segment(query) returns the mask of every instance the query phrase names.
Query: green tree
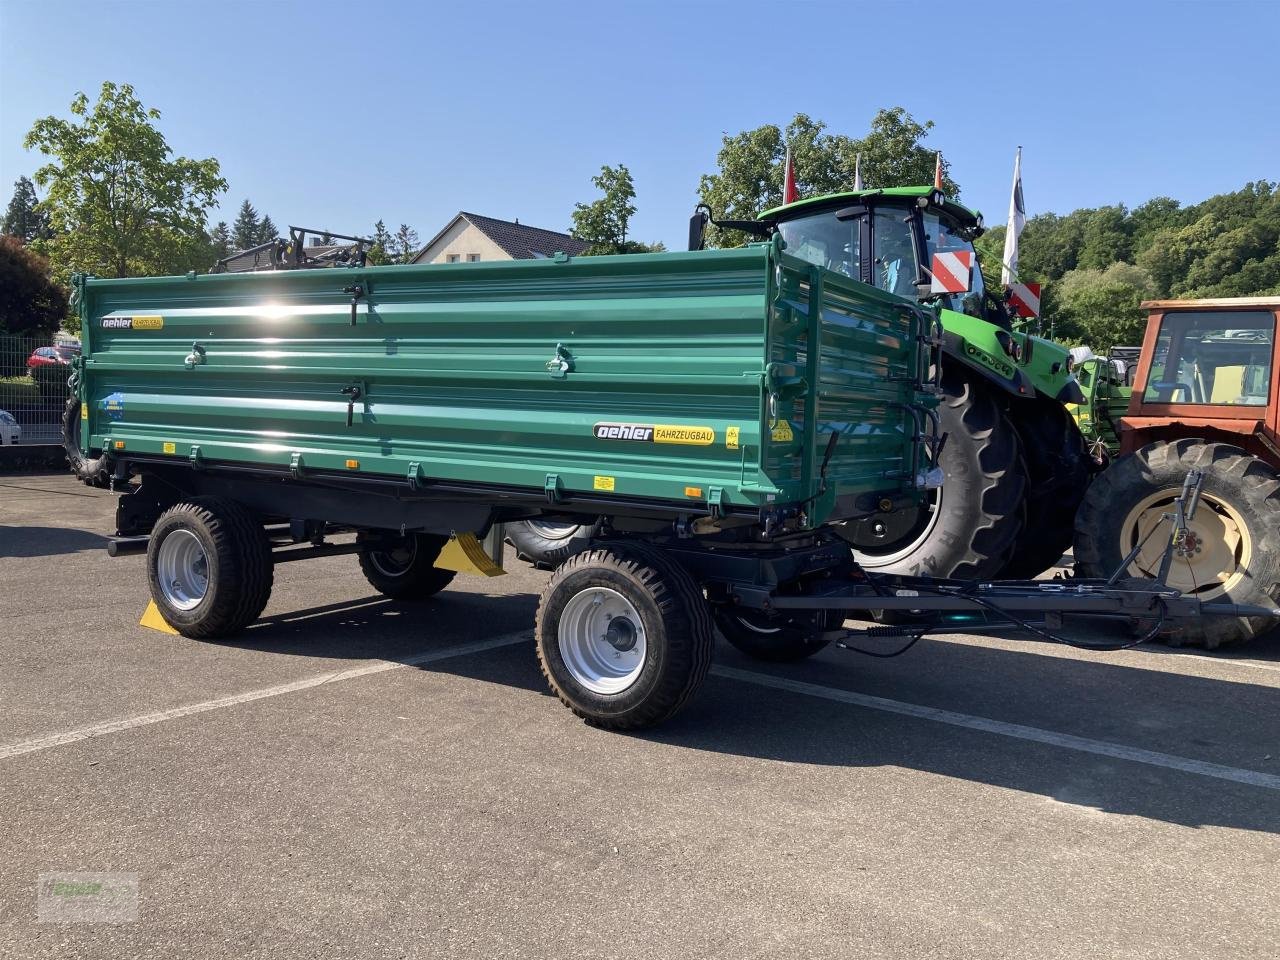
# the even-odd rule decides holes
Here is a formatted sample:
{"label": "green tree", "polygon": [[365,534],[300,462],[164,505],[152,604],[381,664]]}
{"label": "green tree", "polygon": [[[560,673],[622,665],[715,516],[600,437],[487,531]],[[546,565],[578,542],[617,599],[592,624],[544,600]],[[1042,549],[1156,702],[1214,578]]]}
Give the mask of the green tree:
{"label": "green tree", "polygon": [[49,262],[21,242],[17,235],[1,235],[0,240],[0,333],[16,336],[46,336],[56,332],[66,315],[68,303],[67,291],[51,279]]}
{"label": "green tree", "polygon": [[1084,342],[1100,355],[1114,345],[1131,345],[1140,343],[1146,323],[1146,313],[1140,309],[1139,302],[1154,295],[1154,284],[1148,273],[1140,267],[1123,262],[1116,262],[1103,269],[1083,267],[1068,272],[1056,286],[1053,313],[1045,312],[1055,320],[1056,332],[1059,337]]}
{"label": "green tree", "polygon": [[636,211],[633,178],[624,163],[616,167],[602,166],[600,174],[592,178],[592,182],[604,195],[594,201],[576,204],[571,216],[573,224],[570,230],[571,235],[590,244],[585,255],[601,255],[645,252],[650,249],[648,245],[628,240],[627,235],[630,219]]}
{"label": "green tree", "polygon": [[215,261],[228,257],[233,251],[231,231],[225,221],[219,221],[210,235],[212,258]]}
{"label": "green tree", "polygon": [[155,124],[161,113],[143,106],[130,85],[105,82],[93,107],[84,93],[77,94],[71,105],[72,121],[52,116],[35,121],[23,144],[52,158],[35,172],[35,181],[48,192],[42,205],[48,212],[53,235],[40,245],[60,273],[78,269],[116,277],[178,271],[192,265],[207,249],[203,239],[208,210],[226,188],[217,160],[176,157]]}
{"label": "green tree", "polygon": [[264,244],[279,239],[279,232],[275,224],[269,216],[264,214],[258,226],[257,235],[257,244]]}
{"label": "green tree", "polygon": [[[937,155],[922,144],[934,122],[917,123],[901,106],[877,111],[867,134],[862,138],[826,133],[826,124],[798,113],[784,131],[772,123],[734,135],[724,135],[717,157],[717,171],[700,177],[699,196],[718,219],[754,219],[763,211],[782,204],[787,144],[791,145],[792,163],[801,198],[853,189],[857,159],[861,154],[861,171],[866,188],[932,184]],[[707,231],[708,246],[740,245],[747,237],[738,231],[724,231],[712,226]],[[959,196],[959,187],[951,177],[944,157],[944,190],[951,196]]]}
{"label": "green tree", "polygon": [[379,219],[374,226],[374,230],[372,238],[373,243],[367,253],[367,263],[374,266],[387,264],[391,262],[390,250],[392,237],[387,229],[383,220]]}
{"label": "green tree", "polygon": [[417,231],[406,224],[402,223],[391,239],[388,251],[391,257],[392,263],[408,264],[419,250],[419,239]]}
{"label": "green tree", "polygon": [[[852,172],[855,155],[862,154],[861,168],[866,187],[887,187],[933,184],[938,152],[922,144],[935,125],[931,119],[919,124],[902,106],[879,110],[871,122],[870,132],[864,138],[851,140],[841,146],[844,151],[842,169]],[[942,156],[943,190],[948,196],[959,198],[960,186],[950,177],[950,163]]]}
{"label": "green tree", "polygon": [[258,213],[249,200],[245,199],[240,207],[232,228],[233,245],[236,251],[244,250],[258,245],[260,233],[260,219]]}
{"label": "green tree", "polygon": [[14,193],[3,218],[0,222],[0,233],[18,237],[24,244],[36,240],[48,239],[50,233],[49,218],[47,214],[39,205],[34,185],[29,178],[22,176],[15,182]]}

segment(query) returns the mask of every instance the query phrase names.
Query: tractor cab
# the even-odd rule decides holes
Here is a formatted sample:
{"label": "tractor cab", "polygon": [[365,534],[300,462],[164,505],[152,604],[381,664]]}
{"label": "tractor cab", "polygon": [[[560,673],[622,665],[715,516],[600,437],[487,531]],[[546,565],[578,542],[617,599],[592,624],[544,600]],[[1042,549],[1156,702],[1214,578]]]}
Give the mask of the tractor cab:
{"label": "tractor cab", "polygon": [[1165,435],[1173,424],[1198,423],[1252,450],[1263,443],[1261,437],[1280,438],[1280,405],[1275,396],[1278,297],[1209,300],[1155,301],[1142,304],[1149,312],[1149,322],[1129,409],[1121,427],[1121,451],[1131,451]]}
{"label": "tractor cab", "polygon": [[[906,187],[844,193],[805,200],[764,212],[759,219],[780,233],[789,253],[900,296],[936,302],[941,308],[983,319],[1009,329],[1011,322],[1003,302],[986,292],[973,240],[983,233],[981,217],[931,187]],[[969,270],[936,279],[936,254],[966,253]]]}

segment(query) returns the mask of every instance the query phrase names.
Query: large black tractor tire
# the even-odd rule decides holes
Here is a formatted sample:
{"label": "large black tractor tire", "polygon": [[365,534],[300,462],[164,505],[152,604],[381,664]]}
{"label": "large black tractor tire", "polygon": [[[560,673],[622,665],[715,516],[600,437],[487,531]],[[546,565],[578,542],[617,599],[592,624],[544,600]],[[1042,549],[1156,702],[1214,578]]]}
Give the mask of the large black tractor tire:
{"label": "large black tractor tire", "polygon": [[151,595],[164,620],[181,634],[191,638],[218,638],[237,634],[257,618],[268,603],[273,583],[273,568],[270,545],[261,523],[249,510],[234,501],[215,497],[202,497],[178,503],[164,512],[154,525],[148,546],[147,565]]}
{"label": "large black tractor tire", "polygon": [[806,619],[771,618],[762,611],[744,610],[726,606],[717,608],[713,615],[716,626],[731,645],[751,659],[779,663],[796,662],[809,657],[826,647],[830,641],[821,637],[824,631],[834,630],[839,622],[839,615],[821,612]]}
{"label": "large black tractor tire", "polygon": [[636,543],[605,542],[560,564],[541,596],[536,618],[536,642],[541,669],[554,694],[576,715],[591,724],[609,729],[630,730],[652,726],[673,716],[690,700],[709,672],[715,633],[703,593],[687,572],[655,549]]}
{"label": "large black tractor tire", "polygon": [[1032,400],[1012,402],[1008,416],[1020,436],[1027,480],[1024,524],[1000,577],[1008,579],[1032,579],[1058,564],[1072,544],[1075,517],[1095,469],[1084,438],[1063,404],[1041,397]]}
{"label": "large black tractor tire", "polygon": [[73,473],[88,485],[104,488],[110,485],[110,459],[105,455],[96,458],[87,456],[82,449],[81,443],[80,430],[82,424],[80,399],[74,393],[68,397],[63,411],[61,423],[63,442],[69,465]]}
{"label": "large black tractor tire", "polygon": [[939,408],[941,428],[947,437],[939,463],[946,475],[942,489],[930,494],[929,503],[916,515],[880,515],[843,525],[839,533],[852,544],[863,568],[885,573],[971,579],[993,578],[1003,567],[1021,527],[1025,482],[1020,464],[1019,438],[987,388],[970,380],[963,371],[944,367],[942,401]]}
{"label": "large black tractor tire", "polygon": [[600,523],[576,524],[544,518],[536,518],[529,520],[510,523],[506,526],[506,539],[512,544],[518,559],[524,560],[539,569],[552,570],[569,558],[588,549],[593,538],[599,535]]}
{"label": "large black tractor tire", "polygon": [[422,533],[412,533],[402,537],[376,537],[361,535],[358,557],[361,570],[370,584],[385,596],[395,600],[410,601],[427,599],[446,588],[456,576],[455,571],[437,568],[434,564],[447,541],[447,537]]}
{"label": "large black tractor tire", "polygon": [[[1118,459],[1092,482],[1078,513],[1075,528],[1075,557],[1079,574],[1088,577],[1110,577],[1145,532],[1159,526],[1127,573],[1132,576],[1155,580],[1171,527],[1159,518],[1181,492],[1188,471],[1194,468],[1203,471],[1202,494],[1183,547],[1176,548],[1168,577],[1168,584],[1202,600],[1275,606],[1280,597],[1280,472],[1234,445],[1185,438],[1174,443],[1156,442]],[[1163,639],[1174,645],[1197,645],[1209,648],[1246,641],[1275,625],[1265,618],[1203,617]]]}

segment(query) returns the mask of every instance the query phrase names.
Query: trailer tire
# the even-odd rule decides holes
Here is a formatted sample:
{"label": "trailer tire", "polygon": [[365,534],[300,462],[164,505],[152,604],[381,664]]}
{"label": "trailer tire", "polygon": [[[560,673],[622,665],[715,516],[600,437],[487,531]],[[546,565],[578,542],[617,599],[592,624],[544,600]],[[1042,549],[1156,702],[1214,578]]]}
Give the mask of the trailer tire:
{"label": "trailer tire", "polygon": [[724,637],[733,647],[752,659],[778,663],[798,662],[811,656],[826,647],[831,641],[822,637],[822,632],[832,629],[837,616],[823,612],[816,614],[816,624],[799,623],[782,620],[772,623],[762,611],[748,611],[726,606],[716,608],[713,615],[716,626]]}
{"label": "trailer tire", "polygon": [[1031,400],[1015,402],[1010,406],[1010,419],[1020,438],[1027,480],[1024,524],[1000,576],[1007,579],[1033,579],[1056,565],[1072,544],[1076,514],[1088,488],[1094,463],[1078,427],[1063,404],[1041,397]]}
{"label": "trailer tire", "polygon": [[74,392],[67,399],[62,415],[61,424],[64,449],[72,472],[88,485],[106,489],[110,484],[110,457],[105,454],[95,458],[87,457],[82,450],[80,441],[81,411],[81,402]]}
{"label": "trailer tire", "polygon": [[685,570],[649,545],[609,541],[568,559],[558,568],[541,595],[536,620],[536,642],[541,670],[552,690],[573,713],[590,724],[608,729],[631,730],[653,726],[673,716],[691,699],[709,670],[714,642],[713,624],[703,593]]}
{"label": "trailer tire", "polygon": [[1020,464],[1019,437],[987,389],[956,369],[944,365],[942,402],[938,410],[942,429],[948,435],[939,462],[945,473],[943,488],[936,492],[930,511],[899,537],[890,533],[891,544],[878,547],[876,526],[889,520],[883,514],[841,525],[836,531],[852,545],[859,562],[866,569],[886,573],[948,578],[979,579],[993,577],[1002,569],[1021,527],[1025,481]]}
{"label": "trailer tire", "polygon": [[[1093,481],[1076,518],[1075,557],[1080,576],[1108,577],[1118,568],[1140,534],[1150,529],[1181,491],[1187,472],[1194,467],[1204,472],[1200,502],[1190,526],[1189,554],[1175,553],[1169,574],[1170,585],[1206,602],[1216,601],[1275,606],[1280,597],[1280,473],[1262,460],[1231,444],[1184,438],[1172,443],[1156,442],[1119,458]],[[1174,646],[1192,645],[1210,648],[1247,641],[1276,625],[1267,618],[1214,617],[1201,617],[1162,639]],[[1131,575],[1154,579],[1168,537],[1158,530],[1130,569]]]}
{"label": "trailer tire", "polygon": [[261,522],[248,509],[234,501],[216,497],[201,497],[178,503],[164,512],[153,527],[146,556],[151,596],[165,621],[185,637],[201,639],[224,637],[239,633],[259,616],[267,604],[273,584],[273,567],[270,546]]}
{"label": "trailer tire", "polygon": [[455,571],[434,567],[435,563],[448,538],[443,536],[420,533],[411,533],[390,543],[384,539],[374,540],[363,535],[358,557],[360,567],[369,584],[389,598],[402,601],[424,600],[438,593],[449,585],[456,575]]}
{"label": "trailer tire", "polygon": [[569,558],[588,549],[593,538],[598,537],[600,530],[600,523],[576,524],[555,521],[548,518],[535,518],[528,520],[509,523],[506,529],[506,538],[514,548],[517,558],[531,564],[537,569],[552,570]]}

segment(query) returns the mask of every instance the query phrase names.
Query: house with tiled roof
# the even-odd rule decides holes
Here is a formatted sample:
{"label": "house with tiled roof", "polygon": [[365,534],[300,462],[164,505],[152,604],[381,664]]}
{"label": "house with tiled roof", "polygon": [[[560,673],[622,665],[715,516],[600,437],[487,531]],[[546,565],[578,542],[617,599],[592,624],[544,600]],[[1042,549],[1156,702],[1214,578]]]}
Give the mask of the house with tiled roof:
{"label": "house with tiled roof", "polygon": [[548,258],[561,251],[572,256],[584,253],[589,244],[563,233],[524,225],[517,221],[506,221],[461,211],[413,258],[412,263],[449,263]]}

